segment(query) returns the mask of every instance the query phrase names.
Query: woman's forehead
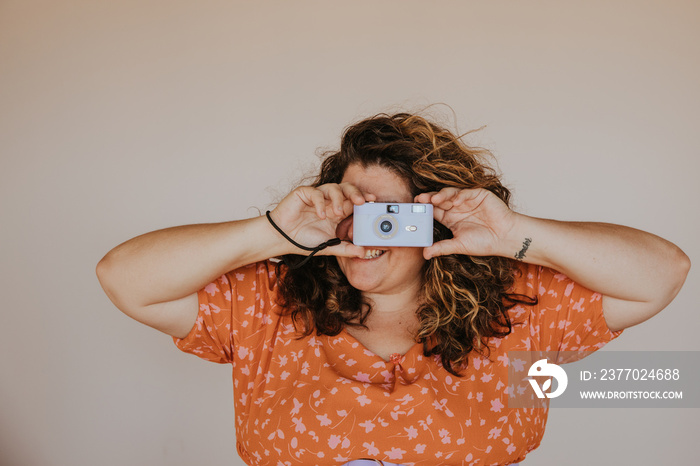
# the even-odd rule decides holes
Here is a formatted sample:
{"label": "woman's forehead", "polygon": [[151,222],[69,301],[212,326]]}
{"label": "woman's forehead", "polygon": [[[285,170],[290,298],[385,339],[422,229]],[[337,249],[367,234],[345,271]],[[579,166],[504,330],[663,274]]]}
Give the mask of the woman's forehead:
{"label": "woman's forehead", "polygon": [[343,177],[342,182],[346,182],[354,185],[364,193],[374,194],[377,197],[376,202],[412,202],[413,199],[407,182],[392,170],[388,168],[377,165],[372,165],[365,167],[358,164],[352,164],[348,166]]}

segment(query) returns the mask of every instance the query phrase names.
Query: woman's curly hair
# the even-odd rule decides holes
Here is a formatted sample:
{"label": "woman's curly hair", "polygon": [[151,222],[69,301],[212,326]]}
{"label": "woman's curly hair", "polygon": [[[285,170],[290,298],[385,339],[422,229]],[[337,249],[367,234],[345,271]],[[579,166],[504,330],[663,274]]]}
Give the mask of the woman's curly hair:
{"label": "woman's curly hair", "polygon": [[[509,205],[510,191],[502,185],[498,176],[483,160],[490,152],[482,148],[468,146],[449,131],[417,115],[406,113],[389,114],[382,113],[361,121],[347,128],[342,138],[340,150],[325,153],[320,172],[312,184],[316,187],[328,183],[340,183],[349,164],[359,164],[364,167],[378,165],[392,170],[407,182],[412,195],[439,190],[445,187],[488,189]],[[464,255],[449,255],[430,258],[423,269],[423,285],[417,315],[420,325],[416,341],[422,343],[425,356],[438,355],[444,368],[457,376],[461,367],[465,367],[470,352],[488,350],[487,342],[490,337],[505,337],[513,329],[507,310],[516,303],[534,304],[533,298],[507,293],[514,281],[515,266],[512,259],[497,256],[475,257]],[[315,256],[299,269],[279,269],[279,305],[290,313],[298,331],[308,336],[315,330],[317,334],[336,335],[346,326],[363,326],[371,310],[371,306],[344,276],[334,256]],[[453,237],[451,231],[438,222],[434,223],[434,242]]]}

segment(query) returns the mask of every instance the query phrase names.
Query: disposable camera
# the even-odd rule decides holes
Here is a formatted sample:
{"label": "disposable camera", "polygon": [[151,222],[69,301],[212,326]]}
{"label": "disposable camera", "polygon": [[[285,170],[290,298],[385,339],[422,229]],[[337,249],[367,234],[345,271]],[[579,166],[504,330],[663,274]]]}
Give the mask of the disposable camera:
{"label": "disposable camera", "polygon": [[426,247],[433,244],[433,204],[405,203],[383,203],[367,202],[361,205],[354,205],[353,224],[353,243],[360,246],[395,247]]}

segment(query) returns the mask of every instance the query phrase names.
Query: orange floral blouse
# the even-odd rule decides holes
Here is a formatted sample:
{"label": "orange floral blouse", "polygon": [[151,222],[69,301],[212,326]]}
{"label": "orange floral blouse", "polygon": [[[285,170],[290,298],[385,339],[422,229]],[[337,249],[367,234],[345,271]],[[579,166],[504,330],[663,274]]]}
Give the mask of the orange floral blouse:
{"label": "orange floral blouse", "polygon": [[375,355],[345,331],[334,337],[313,335],[299,339],[288,316],[280,316],[275,300],[277,291],[274,262],[265,261],[230,271],[198,292],[200,308],[196,323],[187,338],[174,340],[179,349],[216,363],[232,363],[237,451],[248,465],[314,465],[340,464],[359,458],[373,458],[395,463],[429,465],[444,464],[503,465],[520,461],[541,443],[547,418],[548,408],[508,409],[508,351],[594,351],[622,333],[609,331],[602,314],[601,295],[576,284],[564,275],[544,267],[522,264],[512,292],[538,297],[538,305],[515,305],[510,311],[514,323],[512,333],[501,339],[492,339],[490,358],[472,354],[462,377],[455,377],[443,369],[437,357],[424,357],[421,344],[387,362]]}

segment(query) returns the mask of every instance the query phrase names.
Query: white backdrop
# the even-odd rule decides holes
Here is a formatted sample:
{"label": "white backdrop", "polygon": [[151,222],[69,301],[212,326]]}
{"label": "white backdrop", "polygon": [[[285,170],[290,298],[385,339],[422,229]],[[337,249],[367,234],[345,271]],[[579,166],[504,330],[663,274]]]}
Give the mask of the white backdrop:
{"label": "white backdrop", "polygon": [[[287,192],[301,176],[316,171],[316,148],[337,147],[344,126],[379,111],[414,110],[436,102],[448,103],[455,112],[458,131],[487,126],[467,141],[493,150],[519,211],[548,218],[608,221],[651,231],[678,244],[694,261],[699,258],[697,125],[700,121],[700,5],[691,1],[484,2],[468,1],[296,2],[189,1],[1,0],[0,7],[0,283],[2,335],[0,342],[0,463],[11,465],[238,465],[234,439],[230,367],[209,364],[179,352],[167,337],[126,318],[107,300],[94,275],[95,264],[109,249],[138,234],[175,225],[250,217]],[[528,457],[524,465],[593,464],[692,464],[700,420],[696,409],[553,409],[542,446]],[[698,350],[699,308],[692,297],[700,282],[693,269],[682,292],[666,310],[609,345],[610,350]],[[433,108],[451,126],[453,116],[446,106]]]}

